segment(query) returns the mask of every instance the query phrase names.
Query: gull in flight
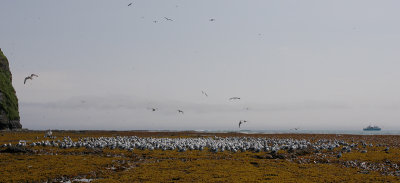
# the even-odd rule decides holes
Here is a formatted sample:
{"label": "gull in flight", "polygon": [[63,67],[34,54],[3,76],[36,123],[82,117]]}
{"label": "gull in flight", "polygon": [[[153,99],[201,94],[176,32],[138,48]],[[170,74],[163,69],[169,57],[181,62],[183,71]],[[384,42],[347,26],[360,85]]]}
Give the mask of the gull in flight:
{"label": "gull in flight", "polygon": [[213,18],[209,19],[209,21],[216,21],[214,20],[216,19]]}
{"label": "gull in flight", "polygon": [[239,97],[233,97],[229,98],[229,100],[239,100],[241,98]]}
{"label": "gull in flight", "polygon": [[129,3],[128,6],[131,6],[132,4],[133,3]]}
{"label": "gull in flight", "polygon": [[24,81],[24,85],[28,79],[33,80],[33,77],[37,77],[39,76],[35,74],[31,74],[30,76],[25,77]]}
{"label": "gull in flight", "polygon": [[184,114],[185,113],[181,110],[177,110],[179,114],[180,113]]}
{"label": "gull in flight", "polygon": [[154,112],[155,111],[159,109],[157,108],[147,108],[150,110]]}
{"label": "gull in flight", "polygon": [[207,98],[208,96],[208,94],[206,92],[202,91],[202,95],[203,93]]}
{"label": "gull in flight", "polygon": [[246,123],[248,121],[244,120],[240,120],[239,123],[239,128],[240,128],[242,123]]}
{"label": "gull in flight", "polygon": [[172,21],[174,20],[166,17],[163,17],[168,21]]}

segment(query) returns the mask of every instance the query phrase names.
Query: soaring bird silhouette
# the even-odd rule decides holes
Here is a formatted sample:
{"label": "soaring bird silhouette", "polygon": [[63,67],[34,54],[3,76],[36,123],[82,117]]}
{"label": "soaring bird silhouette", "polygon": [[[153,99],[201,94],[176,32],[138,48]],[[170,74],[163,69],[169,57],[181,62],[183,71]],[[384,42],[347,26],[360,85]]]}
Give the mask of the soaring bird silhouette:
{"label": "soaring bird silhouette", "polygon": [[216,19],[213,18],[209,19],[209,21],[216,21],[214,20]]}
{"label": "soaring bird silhouette", "polygon": [[208,96],[208,94],[206,92],[202,91],[202,95],[203,93],[207,98]]}
{"label": "soaring bird silhouette", "polygon": [[174,20],[166,17],[163,17],[168,21],[172,21]]}
{"label": "soaring bird silhouette", "polygon": [[35,74],[31,74],[30,76],[25,77],[24,81],[24,85],[28,79],[33,80],[33,77],[37,77],[39,76]]}
{"label": "soaring bird silhouette", "polygon": [[184,111],[180,110],[176,110],[179,112],[177,113],[181,113],[184,114]]}
{"label": "soaring bird silhouette", "polygon": [[238,97],[233,97],[229,98],[229,100],[240,100],[242,98]]}
{"label": "soaring bird silhouette", "polygon": [[133,3],[129,3],[128,6],[131,6],[132,4]]}
{"label": "soaring bird silhouette", "polygon": [[239,123],[239,128],[240,128],[242,123],[246,123],[248,121],[244,120],[240,120]]}
{"label": "soaring bird silhouette", "polygon": [[147,108],[150,110],[154,112],[155,111],[159,109],[157,108]]}

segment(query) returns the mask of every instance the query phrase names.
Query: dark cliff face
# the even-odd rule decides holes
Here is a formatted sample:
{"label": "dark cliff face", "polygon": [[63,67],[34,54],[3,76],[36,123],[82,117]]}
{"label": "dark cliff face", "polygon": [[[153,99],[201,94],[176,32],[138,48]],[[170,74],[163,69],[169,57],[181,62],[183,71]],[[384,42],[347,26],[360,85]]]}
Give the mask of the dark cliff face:
{"label": "dark cliff face", "polygon": [[9,63],[7,59],[3,53],[0,48],[0,130],[5,129],[18,129],[23,127],[20,123],[20,119],[18,107],[18,101],[15,90],[12,85],[12,75],[9,68]]}

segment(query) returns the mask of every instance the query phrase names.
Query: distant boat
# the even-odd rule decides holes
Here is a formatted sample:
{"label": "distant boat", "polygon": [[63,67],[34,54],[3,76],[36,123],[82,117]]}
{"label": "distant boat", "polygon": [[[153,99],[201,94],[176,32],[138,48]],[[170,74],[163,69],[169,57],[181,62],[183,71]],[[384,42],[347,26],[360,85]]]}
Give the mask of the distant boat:
{"label": "distant boat", "polygon": [[369,125],[368,127],[364,128],[363,127],[363,131],[381,131],[381,128],[377,126],[373,126]]}

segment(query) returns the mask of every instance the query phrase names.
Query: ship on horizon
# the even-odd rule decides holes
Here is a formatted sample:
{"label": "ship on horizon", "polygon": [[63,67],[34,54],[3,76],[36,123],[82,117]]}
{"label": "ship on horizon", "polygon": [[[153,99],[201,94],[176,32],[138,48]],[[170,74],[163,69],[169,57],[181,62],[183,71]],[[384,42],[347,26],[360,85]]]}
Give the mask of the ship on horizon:
{"label": "ship on horizon", "polygon": [[381,131],[381,128],[377,126],[375,126],[369,125],[368,127],[364,128],[363,127],[363,131]]}

